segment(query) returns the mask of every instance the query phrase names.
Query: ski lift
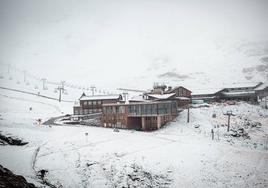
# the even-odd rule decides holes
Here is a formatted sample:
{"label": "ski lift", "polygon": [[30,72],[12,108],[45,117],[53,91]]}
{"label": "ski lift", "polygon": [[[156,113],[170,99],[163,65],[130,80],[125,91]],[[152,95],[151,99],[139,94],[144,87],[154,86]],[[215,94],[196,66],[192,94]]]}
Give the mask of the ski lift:
{"label": "ski lift", "polygon": [[38,89],[38,86],[36,84],[35,89]]}
{"label": "ski lift", "polygon": [[58,91],[56,87],[54,90],[54,93],[58,93]]}

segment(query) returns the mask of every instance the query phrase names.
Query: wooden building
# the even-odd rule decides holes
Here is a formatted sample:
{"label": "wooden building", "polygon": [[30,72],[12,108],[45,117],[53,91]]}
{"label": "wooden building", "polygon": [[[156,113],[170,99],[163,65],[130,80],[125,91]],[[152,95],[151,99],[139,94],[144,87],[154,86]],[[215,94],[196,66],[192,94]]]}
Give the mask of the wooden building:
{"label": "wooden building", "polygon": [[75,115],[84,115],[94,113],[102,112],[102,105],[105,104],[116,103],[122,100],[122,96],[120,95],[101,95],[87,96],[84,94],[79,98],[79,102],[75,104],[74,108],[73,106],[74,114]]}
{"label": "wooden building", "polygon": [[197,100],[202,100],[205,102],[213,102],[217,101],[218,102],[224,100],[236,100],[249,101],[256,102],[258,98],[262,98],[264,96],[268,93],[265,88],[267,87],[260,82],[256,83],[251,83],[233,84],[229,86],[220,88],[210,89],[204,89],[200,90],[203,92],[198,91],[193,93],[192,98],[193,102]]}
{"label": "wooden building", "polygon": [[255,87],[256,88],[262,85],[262,83],[260,82],[258,83],[251,83],[233,84],[232,86],[226,87],[221,90],[218,93],[217,91],[217,96],[222,100],[239,100],[256,102],[257,100],[257,96],[255,91]]}
{"label": "wooden building", "polygon": [[146,93],[144,98],[148,100],[155,100],[160,101],[171,100],[176,101],[179,108],[187,107],[191,102],[191,91],[187,89],[184,87],[180,86],[173,88],[169,86],[169,87],[163,84],[154,84],[153,91],[152,89],[150,93]]}
{"label": "wooden building", "polygon": [[140,103],[118,104],[104,104],[102,108],[103,113],[101,119],[102,123],[104,127],[113,127],[126,129],[147,130],[152,130],[159,129],[163,125],[168,122],[174,119],[177,115],[177,106],[176,102],[172,101],[161,101],[157,102],[144,102]]}
{"label": "wooden building", "polygon": [[177,87],[176,87],[172,89],[172,87],[168,87],[168,90],[164,92],[166,94],[175,93],[175,100],[177,101],[178,107],[184,107],[188,106],[191,102],[191,94],[192,92],[184,87],[183,86],[179,86]]}

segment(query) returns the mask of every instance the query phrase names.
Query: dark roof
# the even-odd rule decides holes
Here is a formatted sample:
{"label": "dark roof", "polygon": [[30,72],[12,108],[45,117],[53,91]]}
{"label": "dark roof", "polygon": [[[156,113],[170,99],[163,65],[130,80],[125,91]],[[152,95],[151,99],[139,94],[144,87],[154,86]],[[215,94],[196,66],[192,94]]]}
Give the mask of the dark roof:
{"label": "dark roof", "polygon": [[165,91],[165,93],[171,93],[180,88],[182,88],[190,92],[192,92],[190,90],[182,86],[178,86],[174,88],[173,88],[170,90]]}

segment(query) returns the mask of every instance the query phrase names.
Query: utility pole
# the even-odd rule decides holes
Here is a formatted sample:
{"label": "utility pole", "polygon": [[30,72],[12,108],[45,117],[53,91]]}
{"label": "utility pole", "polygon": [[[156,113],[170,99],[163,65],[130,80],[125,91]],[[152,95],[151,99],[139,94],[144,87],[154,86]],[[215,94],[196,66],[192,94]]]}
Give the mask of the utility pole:
{"label": "utility pole", "polygon": [[231,113],[233,112],[230,110],[231,111],[227,111],[227,113],[223,114],[228,116],[227,128],[227,132],[229,132],[230,128],[230,117],[235,115]]}
{"label": "utility pole", "polygon": [[94,96],[94,92],[96,88],[93,84],[90,88],[92,93],[92,96]]}
{"label": "utility pole", "polygon": [[187,123],[189,123],[190,119],[190,108],[188,104],[187,115]]}
{"label": "utility pole", "polygon": [[212,129],[211,128],[212,140],[214,140],[214,130]]}

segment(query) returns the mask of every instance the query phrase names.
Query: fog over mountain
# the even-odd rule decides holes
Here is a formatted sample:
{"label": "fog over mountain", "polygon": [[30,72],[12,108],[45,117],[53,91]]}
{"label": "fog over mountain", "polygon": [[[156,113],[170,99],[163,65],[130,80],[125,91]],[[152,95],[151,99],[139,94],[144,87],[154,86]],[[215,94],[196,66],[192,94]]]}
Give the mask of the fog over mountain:
{"label": "fog over mountain", "polygon": [[198,87],[202,85],[213,86],[224,83],[233,82],[268,81],[268,10],[268,0],[219,1],[207,0],[202,1],[196,0],[169,0],[165,1],[155,0],[120,1],[115,0],[105,1],[68,1],[54,0],[42,1],[28,0],[22,1],[18,0],[2,1],[0,3],[0,51],[1,71],[6,71],[4,66],[8,64],[36,75],[54,80],[67,80],[75,83],[86,84],[93,84],[97,86],[113,88],[122,87],[146,89],[155,81],[167,83],[171,85],[185,85],[191,87]]}

